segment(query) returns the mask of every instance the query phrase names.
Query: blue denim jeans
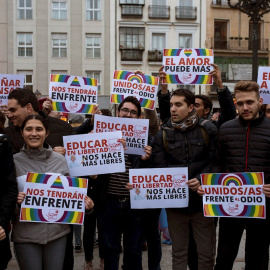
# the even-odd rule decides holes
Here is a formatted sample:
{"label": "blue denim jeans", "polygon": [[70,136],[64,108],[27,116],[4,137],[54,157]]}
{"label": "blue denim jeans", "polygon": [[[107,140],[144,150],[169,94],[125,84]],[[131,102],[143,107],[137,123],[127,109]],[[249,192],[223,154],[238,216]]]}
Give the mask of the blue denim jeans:
{"label": "blue denim jeans", "polygon": [[121,202],[116,200],[107,201],[105,209],[101,214],[100,223],[102,228],[104,249],[104,264],[105,270],[118,270],[119,264],[119,256],[121,244],[121,237],[123,233],[123,252],[124,252],[122,269],[127,270],[142,270],[142,242],[143,236],[142,221],[140,213],[142,210],[130,209],[130,201]]}

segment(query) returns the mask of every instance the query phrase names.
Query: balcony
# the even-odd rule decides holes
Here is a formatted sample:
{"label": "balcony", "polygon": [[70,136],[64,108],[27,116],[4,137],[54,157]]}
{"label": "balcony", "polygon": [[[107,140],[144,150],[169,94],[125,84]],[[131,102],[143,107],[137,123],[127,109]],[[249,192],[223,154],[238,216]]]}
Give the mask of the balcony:
{"label": "balcony", "polygon": [[[212,0],[212,7],[226,8],[230,8],[228,4],[228,1],[226,0]],[[237,3],[237,1],[231,1],[231,4],[233,4]]]}
{"label": "balcony", "polygon": [[142,18],[143,16],[143,6],[139,5],[121,5],[121,14],[122,18]]}
{"label": "balcony", "polygon": [[148,53],[148,62],[162,62],[163,54],[163,52],[158,50],[149,50]]}
{"label": "balcony", "polygon": [[148,10],[149,18],[152,19],[169,19],[170,17],[170,7],[168,6],[152,5],[150,5]]}
{"label": "balcony", "polygon": [[142,61],[143,57],[142,58],[143,52],[142,50],[136,50],[128,49],[126,50],[121,50],[121,61]]}
{"label": "balcony", "polygon": [[[252,40],[248,38],[245,38],[231,37],[228,39],[222,39],[212,38],[211,41],[211,45],[212,49],[221,50],[228,50],[245,51],[252,50],[253,44]],[[262,52],[268,52],[269,48],[269,39],[260,39],[259,42],[259,50]]]}
{"label": "balcony", "polygon": [[175,11],[176,15],[176,19],[179,20],[196,20],[197,18],[197,7],[180,6],[177,6]]}

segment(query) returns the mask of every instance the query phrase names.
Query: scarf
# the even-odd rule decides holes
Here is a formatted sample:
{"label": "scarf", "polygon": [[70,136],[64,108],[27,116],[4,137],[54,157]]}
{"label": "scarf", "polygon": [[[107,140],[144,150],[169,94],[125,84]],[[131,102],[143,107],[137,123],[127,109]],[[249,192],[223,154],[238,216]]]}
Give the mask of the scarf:
{"label": "scarf", "polygon": [[193,111],[188,114],[187,117],[180,122],[179,123],[175,123],[171,121],[172,127],[181,131],[187,131],[193,128],[198,122],[199,118],[196,113],[196,111],[194,108]]}

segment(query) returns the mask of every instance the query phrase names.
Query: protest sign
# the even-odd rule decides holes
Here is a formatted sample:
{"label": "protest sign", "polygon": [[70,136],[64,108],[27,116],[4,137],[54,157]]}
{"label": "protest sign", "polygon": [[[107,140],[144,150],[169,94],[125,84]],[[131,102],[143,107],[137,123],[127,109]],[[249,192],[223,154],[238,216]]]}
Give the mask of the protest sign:
{"label": "protest sign", "polygon": [[122,133],[119,131],[115,131],[117,132],[96,133],[81,135],[63,136],[64,146],[66,150],[66,158],[69,170],[71,176],[77,176],[88,175],[103,174],[119,172],[125,172],[125,165],[124,152],[122,143],[118,142],[118,139],[122,138]]}
{"label": "protest sign", "polygon": [[164,69],[162,70],[166,73],[166,77],[163,79],[163,83],[168,84],[183,84],[194,85],[198,84],[211,85],[212,83],[212,76],[209,75],[209,72],[214,68],[209,64],[213,63],[213,50],[209,49],[164,49],[163,58],[163,63]]}
{"label": "protest sign", "polygon": [[264,174],[259,172],[257,173],[239,173],[217,174],[202,174],[201,177],[202,186],[205,192],[203,196],[204,211],[204,215],[207,216],[249,218],[265,218],[265,196],[262,191],[262,187],[264,183]]}
{"label": "protest sign", "polygon": [[131,72],[125,71],[115,71],[114,74],[111,92],[111,99],[110,103],[120,103],[128,96],[133,96],[137,98],[142,107],[147,109],[154,110],[156,97],[158,89],[159,78],[153,76],[137,74]]}
{"label": "protest sign", "polygon": [[52,100],[52,110],[55,111],[85,114],[90,114],[94,112],[95,106],[97,102],[97,91],[98,91],[96,79],[87,78],[83,77],[66,75],[55,74],[51,74],[50,76],[49,95]]}
{"label": "protest sign", "polygon": [[23,88],[24,86],[24,76],[26,75],[20,74],[0,74],[0,105],[7,105],[8,103],[8,96],[11,91],[17,88]]}
{"label": "protest sign", "polygon": [[94,121],[94,132],[99,133],[106,132],[121,131],[123,136],[126,140],[126,147],[125,154],[145,155],[144,148],[147,144],[148,140],[149,119],[138,119],[128,118],[110,117],[96,114]]}
{"label": "protest sign", "polygon": [[56,223],[79,224],[83,224],[85,208],[84,198],[87,193],[87,185],[88,179],[67,177],[59,174],[50,174],[28,173],[24,189],[26,196],[21,206],[20,221],[29,222]]}
{"label": "protest sign", "polygon": [[260,66],[258,72],[258,78],[257,82],[259,85],[259,87],[260,97],[263,98],[263,104],[270,104],[270,67],[264,67]]}
{"label": "protest sign", "polygon": [[135,209],[154,208],[178,208],[187,207],[188,205],[189,192],[186,183],[188,180],[188,169],[185,167],[181,168],[165,168],[143,169],[129,169],[129,182],[133,185],[133,189],[130,192],[131,208]]}

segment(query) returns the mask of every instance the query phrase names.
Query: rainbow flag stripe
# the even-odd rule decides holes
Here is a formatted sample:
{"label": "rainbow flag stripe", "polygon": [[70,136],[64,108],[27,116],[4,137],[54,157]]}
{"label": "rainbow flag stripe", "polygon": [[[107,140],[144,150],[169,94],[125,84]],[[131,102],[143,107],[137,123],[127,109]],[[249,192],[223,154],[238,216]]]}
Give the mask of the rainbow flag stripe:
{"label": "rainbow flag stripe", "polygon": [[[212,82],[212,76],[208,75],[196,75],[195,79],[191,82],[187,84],[193,85],[196,84],[206,84],[204,85],[210,84],[211,86]],[[186,84],[181,81],[178,75],[168,75],[168,73],[164,79],[164,83],[167,84]]]}
{"label": "rainbow flag stripe", "polygon": [[90,114],[92,114],[94,112],[95,108],[96,105],[84,104],[83,104],[81,108],[77,113]]}
{"label": "rainbow flag stripe", "polygon": [[135,74],[131,72],[125,71],[115,71],[114,74],[114,79],[121,80],[132,81],[136,81],[137,83],[154,85],[158,85],[159,83],[159,78],[152,76],[147,75]]}
{"label": "rainbow flag stripe", "polygon": [[[43,214],[41,209],[23,208],[21,210],[21,215],[20,220],[23,221],[27,221],[44,222],[48,222],[48,220],[44,218]],[[83,212],[65,211],[62,217],[58,220],[54,222],[59,223],[79,224],[82,224],[83,222],[84,215]]]}
{"label": "rainbow flag stripe", "polygon": [[85,85],[93,86],[97,86],[98,83],[97,79],[95,79],[83,77],[83,78]]}
{"label": "rainbow flag stripe", "polygon": [[[65,102],[59,102],[53,101],[52,104],[52,110],[55,111],[66,112],[70,112],[66,107]],[[82,104],[80,110],[76,112],[78,113],[91,114],[92,114],[95,109],[95,105],[93,104],[94,105],[86,104]]]}
{"label": "rainbow flag stripe", "polygon": [[77,87],[81,87],[80,83],[79,82],[77,77],[76,76],[70,85],[73,86]]}
{"label": "rainbow flag stripe", "polygon": [[62,182],[59,176],[57,178],[52,185],[51,188],[64,189]]}
{"label": "rainbow flag stripe", "polygon": [[163,54],[163,56],[179,56],[182,50],[183,49],[164,49]]}
{"label": "rainbow flag stripe", "polygon": [[121,103],[124,99],[125,98],[124,95],[113,94],[111,95],[111,99],[110,103],[117,103],[117,104]]}
{"label": "rainbow flag stripe", "polygon": [[69,75],[53,74],[51,74],[51,82],[58,82],[67,83],[67,82],[70,77]]}
{"label": "rainbow flag stripe", "polygon": [[65,210],[63,216],[56,222],[63,223],[77,224],[81,224],[83,223],[84,213],[82,212],[66,211]]}
{"label": "rainbow flag stripe", "polygon": [[[265,218],[265,207],[262,205],[245,205],[243,211],[239,215],[235,216],[236,217],[240,217],[259,218]],[[215,205],[205,204],[204,207],[204,215],[207,216],[223,216],[234,217],[230,215],[225,212],[222,205]]]}
{"label": "rainbow flag stripe", "polygon": [[195,50],[197,54],[197,56],[213,56],[213,50],[211,49],[195,49]]}
{"label": "rainbow flag stripe", "polygon": [[146,99],[142,98],[140,98],[139,102],[141,106],[141,107],[153,110],[154,108],[155,101],[153,100]]}
{"label": "rainbow flag stripe", "polygon": [[66,177],[68,181],[70,187],[85,188],[87,188],[87,183],[88,183],[87,179],[81,178],[70,177]]}
{"label": "rainbow flag stripe", "polygon": [[24,208],[22,208],[21,211],[21,215],[20,220],[23,221],[36,221],[49,222],[43,217],[42,210],[40,209]]}
{"label": "rainbow flag stripe", "polygon": [[[213,50],[211,49],[192,49],[194,50],[188,49],[184,49],[184,54],[188,57],[192,54],[192,50],[193,52],[195,51],[198,57],[199,56],[213,56]],[[163,54],[165,56],[180,56],[180,54],[183,49],[164,49]]]}
{"label": "rainbow flag stripe", "polygon": [[250,185],[263,185],[264,183],[264,178],[263,173],[236,173],[234,174],[202,174],[201,176],[202,184],[205,185],[216,185],[229,186],[229,184],[233,182],[235,186]]}
{"label": "rainbow flag stripe", "polygon": [[47,184],[48,181],[51,176],[50,174],[45,174],[33,173],[29,173],[27,174],[27,178],[26,182],[29,182],[43,184]]}

